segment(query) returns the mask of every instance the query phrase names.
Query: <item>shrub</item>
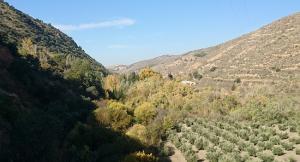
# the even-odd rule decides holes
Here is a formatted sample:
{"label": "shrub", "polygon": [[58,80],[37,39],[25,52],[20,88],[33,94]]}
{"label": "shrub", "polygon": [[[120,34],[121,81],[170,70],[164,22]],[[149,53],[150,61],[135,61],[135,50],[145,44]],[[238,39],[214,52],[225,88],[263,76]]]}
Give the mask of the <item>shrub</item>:
{"label": "shrub", "polygon": [[266,141],[269,140],[270,136],[271,135],[266,133],[262,133],[258,135],[262,141]]}
{"label": "shrub", "polygon": [[281,139],[288,139],[289,137],[287,132],[282,132],[284,133],[280,133],[278,134]]}
{"label": "shrub", "polygon": [[158,160],[159,159],[155,157],[152,153],[148,154],[143,151],[142,152],[140,151],[127,155],[124,159],[124,162],[157,162]]}
{"label": "shrub", "polygon": [[219,139],[220,141],[219,137],[218,137],[215,135],[211,135],[210,134],[209,139],[213,144],[218,145],[219,143]]}
{"label": "shrub", "polygon": [[200,138],[198,139],[196,139],[195,144],[196,148],[200,150],[204,150],[209,144],[208,141],[204,140],[206,139]]}
{"label": "shrub", "polygon": [[213,149],[209,149],[206,154],[206,159],[207,159],[211,162],[218,162],[220,157],[222,154],[223,153],[219,150],[215,148],[211,148]]}
{"label": "shrub", "polygon": [[291,125],[290,126],[289,131],[292,132],[297,132],[297,126],[293,124]]}
{"label": "shrub", "polygon": [[238,143],[238,149],[241,151],[245,149],[247,145],[244,141],[240,140]]}
{"label": "shrub", "polygon": [[195,53],[194,56],[197,57],[203,57],[207,55],[207,53],[203,51],[199,53]]}
{"label": "shrub", "polygon": [[261,141],[260,140],[257,144],[257,146],[261,147],[265,149],[265,142]]}
{"label": "shrub", "polygon": [[269,141],[267,141],[264,143],[264,145],[265,143],[264,148],[269,150],[273,147],[273,143]]}
{"label": "shrub", "polygon": [[274,155],[273,155],[270,153],[265,151],[260,153],[259,152],[258,157],[264,162],[273,162],[274,160]]}
{"label": "shrub", "polygon": [[278,125],[279,130],[284,131],[288,129],[288,126],[284,124],[279,124],[281,125]]}
{"label": "shrub", "polygon": [[223,151],[228,152],[232,152],[234,149],[235,147],[236,146],[231,143],[227,141],[226,142],[220,143],[220,147]]}
{"label": "shrub", "polygon": [[251,145],[247,147],[246,150],[249,154],[251,156],[256,156],[257,151],[254,145]]}
{"label": "shrub", "polygon": [[273,154],[276,155],[280,156],[284,154],[284,152],[282,148],[283,147],[278,146],[274,146],[272,150]]}
{"label": "shrub", "polygon": [[199,80],[203,77],[197,70],[193,72],[192,75],[193,78]]}
{"label": "shrub", "polygon": [[258,138],[255,136],[250,136],[250,142],[251,142],[256,145],[258,142]]}
{"label": "shrub", "polygon": [[214,71],[218,68],[214,66],[210,68],[209,71],[213,72]]}
{"label": "shrub", "polygon": [[246,129],[241,129],[238,134],[239,134],[239,136],[243,139],[248,141],[249,139],[249,131],[245,130]]}
{"label": "shrub", "polygon": [[239,161],[244,162],[250,159],[250,156],[248,152],[245,152],[241,154],[241,160]]}
{"label": "shrub", "polygon": [[164,145],[163,148],[162,152],[160,153],[164,156],[170,156],[174,154],[174,152],[173,148],[166,145]]}
{"label": "shrub", "polygon": [[270,143],[271,141],[273,145],[278,145],[280,142],[280,137],[278,136],[274,136],[269,139],[270,141]]}
{"label": "shrub", "polygon": [[293,148],[294,148],[292,143],[288,142],[282,142],[281,144],[284,149],[288,151],[293,150]]}
{"label": "shrub", "polygon": [[194,154],[189,154],[186,158],[187,162],[197,162],[198,160],[197,155],[193,153]]}
{"label": "shrub", "polygon": [[130,126],[132,119],[132,117],[131,116],[127,114],[126,110],[118,109],[103,108],[99,108],[94,111],[94,113],[95,121],[100,125],[109,126],[114,130],[118,131],[120,130],[124,131],[125,130]]}
{"label": "shrub", "polygon": [[234,81],[234,83],[241,83],[241,79],[240,78],[236,78]]}
{"label": "shrub", "polygon": [[237,161],[233,155],[231,154],[224,154],[221,156],[220,157],[218,161],[219,162],[237,162]]}
{"label": "shrub", "polygon": [[130,128],[129,129],[126,133],[126,135],[127,135],[132,138],[138,140],[142,142],[140,143],[147,144],[148,139],[147,136],[147,130],[145,126],[140,124],[136,124],[134,125]]}

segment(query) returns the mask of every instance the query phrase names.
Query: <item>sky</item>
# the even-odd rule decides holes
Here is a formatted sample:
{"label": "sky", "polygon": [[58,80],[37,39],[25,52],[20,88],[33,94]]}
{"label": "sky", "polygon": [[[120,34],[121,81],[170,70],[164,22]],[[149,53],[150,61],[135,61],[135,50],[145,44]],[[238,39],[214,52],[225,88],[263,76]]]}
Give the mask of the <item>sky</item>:
{"label": "sky", "polygon": [[16,8],[34,17],[42,20],[53,25],[74,39],[78,45],[82,47],[88,54],[104,65],[128,64],[166,54],[181,54],[189,51],[216,45],[255,30],[273,21],[296,12],[300,11],[300,0],[146,0],[71,0],[4,0]]}

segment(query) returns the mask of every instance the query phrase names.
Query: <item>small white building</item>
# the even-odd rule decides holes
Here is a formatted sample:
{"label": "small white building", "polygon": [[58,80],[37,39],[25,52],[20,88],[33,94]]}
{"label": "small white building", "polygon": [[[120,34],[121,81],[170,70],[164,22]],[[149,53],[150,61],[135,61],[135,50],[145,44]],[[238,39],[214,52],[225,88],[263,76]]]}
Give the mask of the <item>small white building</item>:
{"label": "small white building", "polygon": [[181,83],[187,85],[191,86],[196,85],[196,83],[192,81],[184,80],[182,81],[181,82]]}

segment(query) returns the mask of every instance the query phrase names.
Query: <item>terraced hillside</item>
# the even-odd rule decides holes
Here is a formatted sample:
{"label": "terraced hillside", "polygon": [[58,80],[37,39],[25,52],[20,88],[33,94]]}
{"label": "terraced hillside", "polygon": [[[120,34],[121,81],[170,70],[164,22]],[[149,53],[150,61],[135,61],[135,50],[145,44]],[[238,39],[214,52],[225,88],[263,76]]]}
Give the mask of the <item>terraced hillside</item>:
{"label": "terraced hillside", "polygon": [[[159,61],[153,62],[155,59],[148,62],[143,62],[144,66],[148,66],[164,74],[173,73],[171,74],[187,76],[196,71],[202,75],[202,79],[199,81],[200,85],[220,85],[230,87],[237,78],[244,84],[248,84],[259,83],[263,84],[276,83],[285,83],[293,80],[297,83],[299,83],[300,77],[300,13],[297,13],[281,19],[263,27],[258,30],[242,36],[238,38],[213,47],[193,51],[183,55],[174,59],[166,60],[162,63]],[[131,71],[137,69],[132,67],[138,63],[132,65],[127,70]]]}

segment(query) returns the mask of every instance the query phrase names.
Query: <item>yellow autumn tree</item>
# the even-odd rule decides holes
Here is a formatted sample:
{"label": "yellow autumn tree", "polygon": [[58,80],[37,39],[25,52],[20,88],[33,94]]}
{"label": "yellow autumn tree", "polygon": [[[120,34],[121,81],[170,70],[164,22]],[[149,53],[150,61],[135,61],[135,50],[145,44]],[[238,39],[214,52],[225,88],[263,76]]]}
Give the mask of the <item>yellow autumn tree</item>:
{"label": "yellow autumn tree", "polygon": [[143,152],[145,151],[137,151],[139,152],[135,152],[128,155],[124,158],[124,162],[156,162],[158,161],[158,157],[157,159],[152,153],[148,153],[150,154]]}
{"label": "yellow autumn tree", "polygon": [[145,102],[143,103],[137,107],[134,111],[134,115],[138,121],[142,123],[146,123],[146,124],[150,122],[155,117],[157,113],[155,108],[154,105],[148,102]]}
{"label": "yellow autumn tree", "polygon": [[31,55],[35,56],[36,54],[35,46],[30,38],[24,38],[21,42],[20,46],[19,46],[18,50],[21,55]]}
{"label": "yellow autumn tree", "polygon": [[130,127],[126,133],[126,135],[134,139],[139,141],[144,144],[147,144],[147,130],[145,126],[141,124],[137,124],[133,125],[131,128]]}
{"label": "yellow autumn tree", "polygon": [[126,110],[111,108],[99,108],[94,111],[94,116],[97,123],[102,126],[108,126],[117,131],[123,131],[127,129],[130,125],[132,121],[132,116],[128,115],[126,111]]}
{"label": "yellow autumn tree", "polygon": [[145,78],[155,77],[159,77],[160,78],[161,77],[160,73],[154,71],[150,68],[145,68],[141,70],[139,74],[139,78],[142,80],[147,79]]}

